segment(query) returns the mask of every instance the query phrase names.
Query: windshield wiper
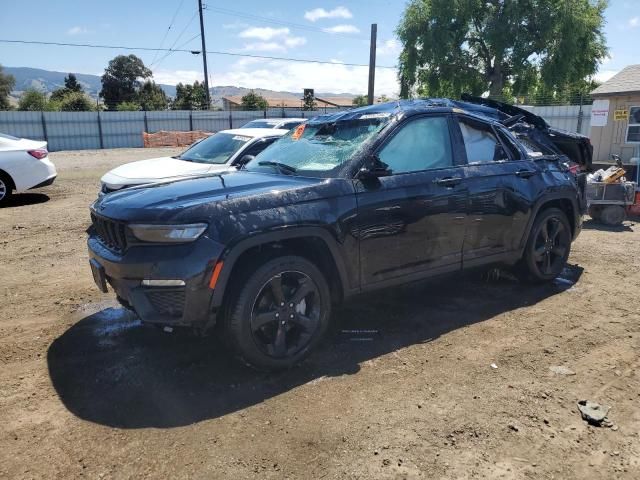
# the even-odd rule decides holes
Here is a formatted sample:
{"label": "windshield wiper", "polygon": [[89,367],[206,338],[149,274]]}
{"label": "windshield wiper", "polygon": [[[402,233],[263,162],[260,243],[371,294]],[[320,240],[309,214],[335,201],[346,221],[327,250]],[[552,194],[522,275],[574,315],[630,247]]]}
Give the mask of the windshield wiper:
{"label": "windshield wiper", "polygon": [[260,166],[271,166],[279,168],[282,171],[288,172],[290,174],[295,174],[297,171],[297,169],[293,167],[283,163],[271,161],[259,161],[258,164]]}

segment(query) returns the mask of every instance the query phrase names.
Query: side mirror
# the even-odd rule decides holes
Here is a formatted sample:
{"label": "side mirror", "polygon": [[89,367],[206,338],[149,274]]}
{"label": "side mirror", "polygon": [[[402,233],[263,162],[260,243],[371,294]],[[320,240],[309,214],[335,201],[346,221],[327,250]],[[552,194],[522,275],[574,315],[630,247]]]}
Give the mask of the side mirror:
{"label": "side mirror", "polygon": [[242,167],[254,159],[255,159],[255,156],[253,155],[245,155],[240,158],[240,159],[236,164],[237,167],[240,168]]}
{"label": "side mirror", "polygon": [[355,178],[364,181],[376,179],[382,177],[391,176],[391,171],[388,166],[388,165],[381,161],[377,156],[373,156],[368,163],[368,166],[363,166],[356,174]]}

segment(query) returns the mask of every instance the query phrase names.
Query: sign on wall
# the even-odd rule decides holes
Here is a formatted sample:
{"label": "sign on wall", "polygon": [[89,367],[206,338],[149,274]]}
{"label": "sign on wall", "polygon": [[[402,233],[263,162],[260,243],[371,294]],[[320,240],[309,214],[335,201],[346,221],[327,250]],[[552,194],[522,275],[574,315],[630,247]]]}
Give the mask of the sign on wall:
{"label": "sign on wall", "polygon": [[628,119],[629,115],[629,111],[626,109],[620,109],[614,111],[614,120],[617,121],[625,121]]}
{"label": "sign on wall", "polygon": [[606,126],[608,121],[609,107],[609,99],[600,100],[594,100],[592,107],[591,114],[591,127],[602,127]]}

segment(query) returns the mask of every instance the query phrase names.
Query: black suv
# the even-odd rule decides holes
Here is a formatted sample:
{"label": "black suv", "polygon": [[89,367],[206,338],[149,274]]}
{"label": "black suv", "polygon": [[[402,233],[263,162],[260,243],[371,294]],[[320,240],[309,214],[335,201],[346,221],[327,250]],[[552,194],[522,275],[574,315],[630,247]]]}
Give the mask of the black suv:
{"label": "black suv", "polygon": [[562,272],[573,240],[579,234],[585,205],[581,172],[591,166],[591,146],[585,137],[553,130],[541,119],[521,109],[467,96],[466,101],[439,99],[392,102],[318,117],[296,128],[236,171],[127,189],[106,195],[92,204],[88,244],[93,277],[104,292],[110,284],[122,304],[133,309],[144,322],[168,326],[189,326],[205,333],[217,325],[235,351],[249,364],[266,369],[286,368],[303,359],[321,339],[329,323],[332,305],[352,295],[464,269],[494,264],[509,265],[531,281],[549,281]]}

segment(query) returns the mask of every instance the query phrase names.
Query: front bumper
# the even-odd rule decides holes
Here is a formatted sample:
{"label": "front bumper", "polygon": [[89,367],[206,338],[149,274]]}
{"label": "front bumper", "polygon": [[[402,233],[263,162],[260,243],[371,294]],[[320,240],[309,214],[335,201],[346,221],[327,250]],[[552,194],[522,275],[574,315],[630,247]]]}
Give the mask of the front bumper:
{"label": "front bumper", "polygon": [[[108,249],[95,235],[90,235],[88,242],[89,257],[103,267],[107,282],[115,292],[120,302],[135,311],[142,321],[166,325],[201,327],[210,326],[212,318],[215,322],[215,309],[210,305],[213,292],[209,287],[209,283],[215,263],[222,252],[222,246],[205,236],[192,243],[176,245],[133,245],[120,254]],[[143,279],[154,280],[163,280],[174,279],[183,280],[186,285],[178,287],[151,287],[142,285]]]}

